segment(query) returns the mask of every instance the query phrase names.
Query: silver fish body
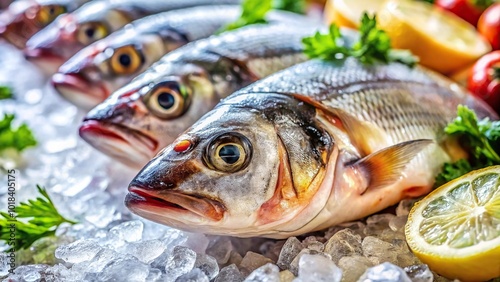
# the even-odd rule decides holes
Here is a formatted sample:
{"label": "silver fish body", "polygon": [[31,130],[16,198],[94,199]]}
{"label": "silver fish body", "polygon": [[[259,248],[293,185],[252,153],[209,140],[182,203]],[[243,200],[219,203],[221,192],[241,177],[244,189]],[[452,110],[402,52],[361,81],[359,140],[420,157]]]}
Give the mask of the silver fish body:
{"label": "silver fish body", "polygon": [[421,68],[412,69],[399,64],[364,66],[353,58],[336,63],[310,61],[290,68],[255,83],[226,98],[144,167],[130,184],[126,204],[134,213],[154,221],[185,230],[243,237],[257,236],[284,238],[322,229],[344,222],[358,219],[386,208],[405,198],[420,196],[430,191],[435,176],[444,162],[456,159],[462,151],[458,144],[445,136],[443,129],[455,115],[457,104],[467,104],[481,116],[498,117],[487,106],[448,81]]}
{"label": "silver fish body", "polygon": [[156,154],[159,149],[167,145],[227,95],[261,78],[307,59],[302,53],[301,38],[315,31],[317,27],[293,27],[289,25],[255,25],[190,43],[168,54],[129,84],[113,94],[104,102],[89,112],[80,128],[80,136],[97,149],[131,166],[140,168]]}
{"label": "silver fish body", "polygon": [[21,49],[25,47],[26,42],[37,32],[52,22],[60,15],[73,11],[90,0],[19,0],[10,4],[6,10],[0,12],[0,37],[17,47]]}
{"label": "silver fish body", "polygon": [[239,2],[238,0],[217,0],[213,1],[205,0],[171,0],[167,1],[161,0],[96,0],[88,3],[71,13],[59,18],[48,26],[36,34],[26,43],[25,56],[30,60],[39,65],[46,73],[53,74],[64,62],[83,48],[96,41],[105,37],[129,23],[137,19],[150,15],[162,12],[197,6],[223,4],[235,4]]}
{"label": "silver fish body", "polygon": [[[105,100],[110,94],[128,83],[136,76],[145,70],[164,55],[179,47],[196,40],[210,36],[229,23],[236,20],[241,12],[239,6],[233,5],[219,6],[215,5],[189,8],[161,13],[137,20],[107,37],[94,43],[80,51],[66,62],[52,78],[52,83],[61,95],[81,108],[88,110]],[[268,14],[267,18],[270,23],[281,22],[287,22],[293,24],[306,21],[306,17],[283,11],[273,11]]]}

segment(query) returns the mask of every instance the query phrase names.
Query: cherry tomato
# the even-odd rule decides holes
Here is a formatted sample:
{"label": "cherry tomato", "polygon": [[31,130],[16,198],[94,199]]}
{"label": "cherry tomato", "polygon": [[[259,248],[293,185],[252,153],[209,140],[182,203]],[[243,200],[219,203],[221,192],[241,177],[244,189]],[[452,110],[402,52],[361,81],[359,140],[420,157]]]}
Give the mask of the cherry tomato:
{"label": "cherry tomato", "polygon": [[498,51],[494,51],[485,55],[476,62],[471,71],[468,81],[468,89],[476,96],[484,100],[498,113],[500,113],[500,50]]}
{"label": "cherry tomato", "polygon": [[490,42],[494,50],[500,49],[500,3],[496,3],[487,8],[481,16],[478,23],[478,29],[481,34]]}
{"label": "cherry tomato", "polygon": [[451,12],[473,25],[476,26],[481,15],[483,11],[487,8],[491,1],[485,0],[436,0],[435,5]]}

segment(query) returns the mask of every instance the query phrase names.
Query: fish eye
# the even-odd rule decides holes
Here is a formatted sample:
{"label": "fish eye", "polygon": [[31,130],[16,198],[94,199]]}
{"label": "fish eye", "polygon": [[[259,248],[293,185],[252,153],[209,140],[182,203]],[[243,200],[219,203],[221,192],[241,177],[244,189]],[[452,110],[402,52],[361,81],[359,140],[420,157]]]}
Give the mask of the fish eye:
{"label": "fish eye", "polygon": [[153,114],[162,119],[170,119],[178,117],[185,113],[190,106],[191,96],[191,92],[187,87],[180,83],[175,81],[167,81],[159,84],[152,88],[145,96],[145,103],[147,107]]}
{"label": "fish eye", "polygon": [[142,54],[139,50],[133,46],[125,46],[115,50],[115,51],[111,58],[110,63],[111,70],[116,74],[121,75],[132,74],[138,70],[144,62],[144,58]]}
{"label": "fish eye", "polygon": [[245,168],[248,164],[251,158],[252,152],[251,142],[243,135],[236,133],[227,133],[217,137],[212,140],[205,153],[204,160],[209,168],[224,172],[231,173],[239,171]]}
{"label": "fish eye", "polygon": [[87,22],[89,23],[85,23],[80,26],[77,32],[77,38],[80,43],[87,45],[105,37],[109,34],[108,29],[104,24],[97,22]]}
{"label": "fish eye", "polygon": [[66,13],[66,9],[64,6],[54,5],[48,5],[40,8],[35,16],[36,22],[42,26],[46,26],[47,25],[60,15]]}

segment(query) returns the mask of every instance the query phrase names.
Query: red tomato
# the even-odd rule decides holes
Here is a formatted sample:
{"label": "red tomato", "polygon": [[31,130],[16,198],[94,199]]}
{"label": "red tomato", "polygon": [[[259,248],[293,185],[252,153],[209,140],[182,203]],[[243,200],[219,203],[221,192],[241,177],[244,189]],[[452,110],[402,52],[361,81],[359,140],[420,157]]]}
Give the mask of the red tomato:
{"label": "red tomato", "polygon": [[484,12],[481,16],[478,23],[478,29],[481,34],[490,42],[494,50],[500,49],[500,3],[495,3],[487,9]]}
{"label": "red tomato", "polygon": [[476,62],[471,71],[468,81],[468,89],[476,96],[484,100],[498,113],[500,113],[500,50],[498,51],[494,51],[485,55]]}
{"label": "red tomato", "polygon": [[[476,26],[481,15],[488,5],[490,1],[486,0],[487,1],[475,0],[436,0],[435,5],[451,12],[455,14],[461,18],[475,26]],[[484,5],[475,4],[479,2]],[[487,2],[483,3],[482,2]]]}

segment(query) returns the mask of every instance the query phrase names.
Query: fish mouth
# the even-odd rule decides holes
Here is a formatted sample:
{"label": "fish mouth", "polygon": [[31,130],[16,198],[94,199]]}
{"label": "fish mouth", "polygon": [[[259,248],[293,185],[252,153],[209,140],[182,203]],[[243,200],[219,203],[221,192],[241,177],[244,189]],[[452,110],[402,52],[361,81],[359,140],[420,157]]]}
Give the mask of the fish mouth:
{"label": "fish mouth", "polygon": [[47,74],[52,74],[56,73],[59,67],[63,64],[65,60],[63,56],[57,54],[50,49],[46,48],[25,48],[23,51],[25,58],[36,65],[41,69]]}
{"label": "fish mouth", "polygon": [[26,16],[26,13],[21,13],[16,15],[8,14],[8,11],[4,11],[0,16],[0,36],[13,45],[20,49],[25,48],[27,42],[35,33],[41,29],[35,22],[35,20]]}
{"label": "fish mouth", "polygon": [[79,128],[79,133],[82,139],[98,150],[111,157],[133,168],[141,168],[154,157],[159,145],[156,139],[141,132],[119,124],[89,119],[86,119]]}
{"label": "fish mouth", "polygon": [[220,201],[214,200],[208,198],[171,191],[163,191],[159,193],[137,186],[132,185],[128,188],[129,192],[126,197],[125,202],[126,206],[135,213],[150,219],[155,220],[153,215],[150,216],[151,213],[157,211],[161,216],[170,217],[174,220],[179,220],[179,215],[184,217],[190,215],[195,218],[199,218],[208,219],[212,221],[220,221],[224,216],[226,210],[224,206]]}
{"label": "fish mouth", "polygon": [[82,75],[74,73],[67,74],[61,73],[57,73],[52,76],[51,81],[52,86],[54,87],[61,96],[73,104],[85,110],[89,110],[105,100],[109,95],[109,91],[102,82],[91,82],[84,78]]}

